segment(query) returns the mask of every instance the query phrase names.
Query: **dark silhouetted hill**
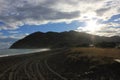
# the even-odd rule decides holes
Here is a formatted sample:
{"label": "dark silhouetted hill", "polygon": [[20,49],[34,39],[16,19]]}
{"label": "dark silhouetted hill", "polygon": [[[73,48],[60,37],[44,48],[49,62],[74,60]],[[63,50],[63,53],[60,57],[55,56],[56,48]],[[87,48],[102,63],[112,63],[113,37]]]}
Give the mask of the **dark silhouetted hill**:
{"label": "dark silhouetted hill", "polygon": [[[29,35],[22,39],[15,42],[10,48],[54,48],[69,47],[87,47],[91,44],[95,44],[95,45],[99,46],[99,44],[104,43],[102,42],[107,43],[109,42],[111,45],[111,42],[115,44],[115,45],[119,43],[120,41],[120,37],[116,36],[112,37],[104,37],[92,35],[86,33],[73,31],[69,31],[67,32],[60,32],[62,33],[54,32],[49,32],[45,33],[41,32],[36,32]],[[100,46],[101,48],[101,45]]]}

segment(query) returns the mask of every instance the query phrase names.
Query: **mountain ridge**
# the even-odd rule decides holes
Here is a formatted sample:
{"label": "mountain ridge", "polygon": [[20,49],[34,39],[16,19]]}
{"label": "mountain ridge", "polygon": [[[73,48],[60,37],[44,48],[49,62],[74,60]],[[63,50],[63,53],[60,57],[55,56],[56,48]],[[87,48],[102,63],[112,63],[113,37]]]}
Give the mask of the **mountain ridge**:
{"label": "mountain ridge", "polygon": [[69,47],[87,47],[91,44],[95,44],[104,42],[115,43],[115,45],[119,43],[120,43],[120,37],[118,36],[108,37],[93,35],[86,33],[82,32],[70,31],[66,31],[64,32],[45,32],[47,33],[39,32],[35,32],[25,37],[24,38],[17,41],[10,46],[10,48],[54,48]]}

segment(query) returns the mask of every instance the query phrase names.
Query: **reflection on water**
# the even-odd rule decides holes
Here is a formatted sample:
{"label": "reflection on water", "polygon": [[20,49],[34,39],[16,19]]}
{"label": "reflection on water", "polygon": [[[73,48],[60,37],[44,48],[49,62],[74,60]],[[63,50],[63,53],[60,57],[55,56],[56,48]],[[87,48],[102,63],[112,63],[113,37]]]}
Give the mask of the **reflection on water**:
{"label": "reflection on water", "polygon": [[51,50],[47,48],[42,48],[44,49],[1,49],[0,52],[0,57],[6,56],[17,55],[30,53],[37,52],[41,52]]}

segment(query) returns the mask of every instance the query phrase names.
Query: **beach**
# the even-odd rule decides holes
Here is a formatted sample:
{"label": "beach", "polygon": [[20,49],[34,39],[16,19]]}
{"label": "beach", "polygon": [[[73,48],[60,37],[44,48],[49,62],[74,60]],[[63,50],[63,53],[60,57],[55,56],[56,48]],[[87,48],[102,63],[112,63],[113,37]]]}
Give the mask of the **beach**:
{"label": "beach", "polygon": [[[42,52],[38,52],[29,54],[13,55],[13,56],[0,57],[0,80],[53,80],[53,78],[56,78],[57,80],[61,80],[63,77],[56,72],[51,69],[47,63],[47,59],[52,55],[57,54],[59,54],[60,51],[57,49],[54,50]],[[64,53],[64,50],[63,51]]]}
{"label": "beach", "polygon": [[[119,80],[120,78],[119,76],[120,72],[120,68],[119,70],[120,65],[119,60],[119,52],[120,50],[115,49],[111,50],[113,49],[92,48],[71,48],[73,49],[67,48],[60,48],[58,49],[52,49],[47,51],[41,52],[36,52],[28,54],[15,55],[9,56],[0,57],[0,80],[70,80],[68,79],[75,80],[104,80],[108,79],[113,80]],[[107,51],[111,51],[108,53],[110,54],[104,54],[104,52],[101,53],[99,52],[104,50],[105,52]],[[111,54],[110,52],[114,51],[114,57],[112,52]],[[102,55],[103,54],[105,55]]]}

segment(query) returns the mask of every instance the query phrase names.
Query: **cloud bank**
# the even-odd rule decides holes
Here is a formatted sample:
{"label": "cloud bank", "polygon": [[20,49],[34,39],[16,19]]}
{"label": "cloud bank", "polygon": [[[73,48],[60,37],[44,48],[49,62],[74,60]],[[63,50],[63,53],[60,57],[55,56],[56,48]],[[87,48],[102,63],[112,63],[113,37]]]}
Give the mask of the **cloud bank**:
{"label": "cloud bank", "polygon": [[120,1],[118,0],[6,0],[0,0],[0,22],[3,22],[4,24],[0,26],[1,31],[3,29],[7,30],[8,29],[16,29],[25,24],[34,25],[47,24],[45,23],[52,22],[66,22],[76,20],[86,20],[86,18],[90,18],[91,16],[98,19],[106,20],[113,16],[114,15],[119,14],[120,10],[120,5],[119,7]]}

